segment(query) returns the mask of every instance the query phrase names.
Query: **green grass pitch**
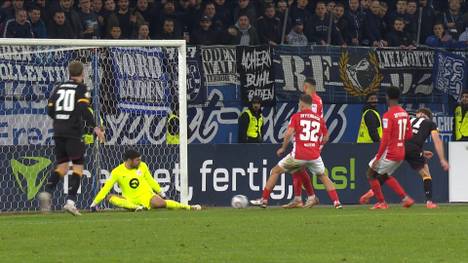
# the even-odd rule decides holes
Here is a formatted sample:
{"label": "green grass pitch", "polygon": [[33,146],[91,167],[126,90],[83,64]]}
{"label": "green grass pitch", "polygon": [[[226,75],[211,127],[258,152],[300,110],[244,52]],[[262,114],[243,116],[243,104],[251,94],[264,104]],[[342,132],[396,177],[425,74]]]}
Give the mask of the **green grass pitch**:
{"label": "green grass pitch", "polygon": [[0,262],[204,262],[402,262],[468,262],[468,205],[442,205],[440,209],[429,210],[422,206],[404,209],[395,204],[385,211],[368,211],[369,206],[348,206],[339,211],[327,206],[322,206],[308,209],[285,210],[278,208],[259,209],[251,208],[247,209],[213,208],[202,211],[172,211],[162,210],[137,213],[129,212],[114,212],[88,213],[76,218],[64,213],[48,214],[0,215]]}

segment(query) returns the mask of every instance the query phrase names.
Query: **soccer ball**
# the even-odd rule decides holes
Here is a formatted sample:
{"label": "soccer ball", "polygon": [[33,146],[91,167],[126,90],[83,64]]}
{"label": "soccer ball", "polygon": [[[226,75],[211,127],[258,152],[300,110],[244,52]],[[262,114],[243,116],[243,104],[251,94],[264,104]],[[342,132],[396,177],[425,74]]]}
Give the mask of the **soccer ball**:
{"label": "soccer ball", "polygon": [[248,200],[246,196],[242,195],[236,195],[232,198],[231,203],[231,205],[232,207],[237,209],[246,208],[248,205]]}

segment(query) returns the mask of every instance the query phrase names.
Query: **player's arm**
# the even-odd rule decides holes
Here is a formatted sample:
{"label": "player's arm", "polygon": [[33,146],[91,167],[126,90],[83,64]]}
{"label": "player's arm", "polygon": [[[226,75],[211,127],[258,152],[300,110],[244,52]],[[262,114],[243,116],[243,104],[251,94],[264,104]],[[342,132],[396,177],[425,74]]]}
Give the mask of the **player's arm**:
{"label": "player's arm", "polygon": [[118,176],[115,171],[112,171],[111,174],[110,178],[107,179],[104,185],[98,193],[94,199],[91,205],[91,208],[95,207],[98,204],[104,199],[105,199],[108,193],[109,193],[113,186],[117,181]]}
{"label": "player's arm", "polygon": [[380,160],[380,159],[382,156],[387,147],[388,142],[391,135],[391,133],[393,126],[393,121],[386,116],[384,114],[384,117],[382,121],[383,125],[383,132],[378,151],[376,155],[376,160]]}
{"label": "player's arm", "polygon": [[410,118],[408,116],[406,126],[405,139],[406,140],[412,139],[411,138],[413,134],[412,131],[412,127]]}
{"label": "player's arm", "polygon": [[143,174],[145,179],[156,194],[160,195],[161,197],[165,197],[165,195],[161,188],[161,187],[158,182],[154,179],[149,170],[148,166],[145,163],[144,165],[144,170]]}
{"label": "player's arm", "polygon": [[87,90],[86,86],[80,86],[80,92],[78,93],[77,104],[77,109],[80,113],[82,117],[86,122],[88,126],[92,127],[97,136],[101,142],[104,142],[104,134],[103,130],[99,127],[97,125],[94,119],[94,117],[92,113],[89,109],[91,96],[89,91]]}
{"label": "player's arm", "polygon": [[439,133],[437,129],[431,131],[431,136],[434,143],[434,145],[435,149],[440,161],[440,163],[442,167],[445,171],[447,171],[449,167],[448,163],[445,157],[445,155],[443,143],[440,137]]}
{"label": "player's arm", "polygon": [[328,129],[326,125],[325,119],[322,116],[321,121],[321,134],[323,135],[322,139],[321,144],[326,144],[329,140],[329,134]]}

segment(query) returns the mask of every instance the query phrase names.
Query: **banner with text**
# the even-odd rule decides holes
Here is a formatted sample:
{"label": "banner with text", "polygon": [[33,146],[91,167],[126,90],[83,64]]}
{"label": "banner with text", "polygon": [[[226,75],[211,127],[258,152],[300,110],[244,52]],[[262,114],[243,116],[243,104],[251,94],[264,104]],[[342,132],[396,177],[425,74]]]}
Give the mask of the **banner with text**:
{"label": "banner with text", "polygon": [[275,100],[274,91],[274,80],[272,74],[272,63],[270,49],[268,46],[249,47],[250,46],[237,46],[237,68],[240,79],[240,85],[241,97],[243,104],[248,106],[253,97],[257,96],[261,98],[263,107],[273,105]]}
{"label": "banner with text", "polygon": [[435,51],[435,61],[433,69],[433,79],[434,87],[439,90],[443,92],[452,96],[455,100],[459,101],[460,99],[461,91],[467,86],[468,78],[468,64],[466,59],[458,55],[449,52],[443,51]]}
{"label": "banner with text", "polygon": [[207,86],[219,85],[228,84],[238,84],[237,72],[236,55],[236,47],[232,46],[201,46],[201,52],[203,67],[203,72],[205,76]]}

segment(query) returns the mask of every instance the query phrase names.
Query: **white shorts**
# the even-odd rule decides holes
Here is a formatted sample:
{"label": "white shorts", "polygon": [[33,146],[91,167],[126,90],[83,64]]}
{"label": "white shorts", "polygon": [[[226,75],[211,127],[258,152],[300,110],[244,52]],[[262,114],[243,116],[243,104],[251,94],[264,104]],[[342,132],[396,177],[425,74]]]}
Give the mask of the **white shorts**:
{"label": "white shorts", "polygon": [[384,175],[384,174],[391,175],[396,171],[403,161],[394,161],[383,158],[381,158],[377,167],[373,168],[372,167],[372,165],[376,158],[374,157],[369,163],[369,168],[370,166],[373,170],[379,174]]}
{"label": "white shorts", "polygon": [[324,174],[325,170],[325,167],[321,157],[316,158],[318,159],[312,160],[300,160],[296,159],[290,154],[288,154],[288,155],[278,162],[278,165],[289,173],[293,173],[299,171],[304,168],[308,169],[312,175],[319,175]]}

